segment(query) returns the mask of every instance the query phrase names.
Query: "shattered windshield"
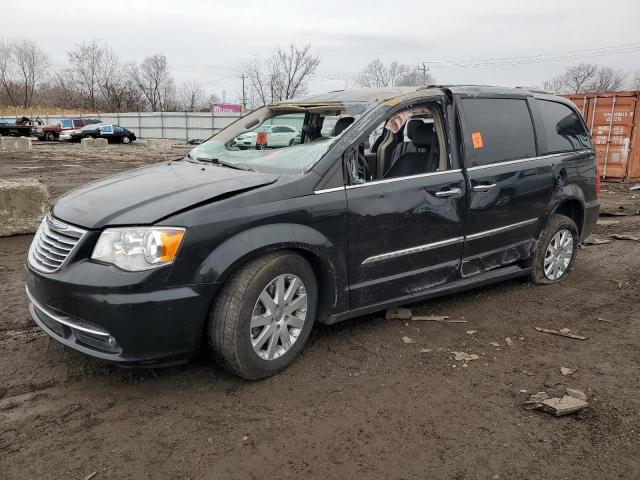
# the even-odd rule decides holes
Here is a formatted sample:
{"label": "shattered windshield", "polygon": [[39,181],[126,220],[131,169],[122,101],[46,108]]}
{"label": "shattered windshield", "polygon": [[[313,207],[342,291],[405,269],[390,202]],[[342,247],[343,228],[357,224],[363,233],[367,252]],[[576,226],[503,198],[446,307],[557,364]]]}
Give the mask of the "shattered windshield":
{"label": "shattered windshield", "polygon": [[374,105],[368,102],[350,102],[348,103],[314,104],[301,105],[293,104],[284,104],[262,108],[237,121],[192,150],[187,157],[188,161],[209,162],[224,166],[267,173],[281,173],[300,174],[309,170],[350,127],[360,117]]}

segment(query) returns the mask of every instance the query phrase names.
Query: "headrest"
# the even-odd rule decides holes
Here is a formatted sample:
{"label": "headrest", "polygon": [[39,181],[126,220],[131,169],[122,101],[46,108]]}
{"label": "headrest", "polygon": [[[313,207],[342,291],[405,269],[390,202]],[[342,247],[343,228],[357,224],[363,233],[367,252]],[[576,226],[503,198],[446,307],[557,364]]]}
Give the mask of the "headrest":
{"label": "headrest", "polygon": [[340,118],[339,118],[334,127],[332,134],[332,136],[337,136],[341,134],[344,130],[354,122],[355,118],[353,117],[342,117]]}
{"label": "headrest", "polygon": [[428,124],[422,123],[417,126],[414,133],[414,137],[412,142],[416,147],[420,148],[424,148],[428,147],[434,143],[435,137],[435,133],[433,129],[433,124]]}
{"label": "headrest", "polygon": [[415,132],[416,129],[419,125],[424,123],[422,120],[418,119],[411,119],[407,122],[406,127],[406,134],[409,139],[409,140],[413,140]]}

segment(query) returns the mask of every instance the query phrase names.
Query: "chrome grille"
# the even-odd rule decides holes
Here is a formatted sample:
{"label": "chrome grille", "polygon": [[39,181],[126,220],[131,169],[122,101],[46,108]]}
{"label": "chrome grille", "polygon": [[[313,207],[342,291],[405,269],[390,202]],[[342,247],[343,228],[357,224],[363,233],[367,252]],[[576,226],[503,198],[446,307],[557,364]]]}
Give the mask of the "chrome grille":
{"label": "chrome grille", "polygon": [[67,224],[47,215],[41,223],[36,233],[31,245],[28,256],[29,264],[34,268],[45,273],[52,273],[61,268],[86,231]]}

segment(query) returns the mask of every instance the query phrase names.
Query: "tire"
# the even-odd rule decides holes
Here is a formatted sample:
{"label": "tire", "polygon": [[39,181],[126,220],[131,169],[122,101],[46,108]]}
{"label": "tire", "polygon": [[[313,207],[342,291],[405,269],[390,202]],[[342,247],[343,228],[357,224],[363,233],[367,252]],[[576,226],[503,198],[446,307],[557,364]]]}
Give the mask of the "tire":
{"label": "tire", "polygon": [[[233,274],[215,300],[210,313],[207,331],[209,345],[215,359],[223,368],[245,379],[256,380],[272,376],[287,367],[297,356],[303,348],[308,338],[314,322],[318,295],[316,278],[312,268],[304,258],[292,252],[282,251],[252,260]],[[306,310],[286,310],[293,307],[283,307],[285,298],[277,295],[275,289],[278,278],[284,278],[280,291],[289,293],[289,288],[297,288],[288,299],[297,305],[303,305],[301,298],[306,299]],[[275,299],[278,305],[274,304],[270,315],[263,302],[265,291],[271,300]],[[286,349],[283,339],[288,339],[291,345]],[[278,331],[282,334],[273,336],[269,333]],[[252,328],[252,319],[259,325]],[[294,283],[295,278],[303,284]]]}
{"label": "tire", "polygon": [[54,132],[47,132],[45,135],[44,140],[47,141],[53,141],[57,138],[56,137]]}
{"label": "tire", "polygon": [[[550,284],[559,282],[565,279],[573,266],[578,249],[579,235],[575,222],[567,216],[559,214],[553,214],[538,241],[532,263],[533,270],[531,276],[533,282],[539,284]],[[571,236],[570,240],[567,234]]]}
{"label": "tire", "polygon": [[128,136],[126,136],[122,137],[122,140],[121,140],[123,144],[129,144],[131,140],[130,139]]}
{"label": "tire", "polygon": [[288,145],[290,147],[294,145],[295,141],[295,139],[291,139]]}

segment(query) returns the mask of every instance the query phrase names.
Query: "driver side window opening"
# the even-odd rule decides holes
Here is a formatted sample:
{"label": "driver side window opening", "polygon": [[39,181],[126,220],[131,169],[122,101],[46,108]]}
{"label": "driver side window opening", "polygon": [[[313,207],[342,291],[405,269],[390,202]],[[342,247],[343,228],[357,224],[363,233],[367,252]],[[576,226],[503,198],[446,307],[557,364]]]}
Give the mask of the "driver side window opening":
{"label": "driver side window opening", "polygon": [[434,104],[422,105],[413,105],[392,114],[370,131],[367,141],[361,143],[347,155],[347,169],[351,185],[407,177],[450,170],[443,119],[439,106]]}

